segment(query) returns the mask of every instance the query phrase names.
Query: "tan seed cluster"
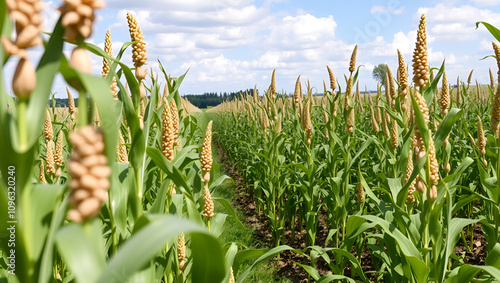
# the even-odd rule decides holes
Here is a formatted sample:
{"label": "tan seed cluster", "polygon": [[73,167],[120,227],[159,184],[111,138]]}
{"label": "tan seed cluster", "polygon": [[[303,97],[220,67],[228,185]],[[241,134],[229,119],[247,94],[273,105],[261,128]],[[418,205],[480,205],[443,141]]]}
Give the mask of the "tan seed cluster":
{"label": "tan seed cluster", "polygon": [[[112,57],[113,55],[112,46],[110,29],[107,29],[106,35],[105,36],[104,49],[105,53]],[[110,71],[110,66],[108,60],[105,58],[103,58],[103,62],[102,77],[106,78]]]}
{"label": "tan seed cluster", "polygon": [[201,181],[207,184],[210,180],[210,172],[213,160],[212,159],[211,143],[212,139],[212,121],[210,121],[207,126],[205,138],[203,143],[202,150],[200,156],[202,175]]}
{"label": "tan seed cluster", "polygon": [[269,92],[271,96],[270,97],[274,98],[274,96],[276,92],[276,87],[275,72],[275,68],[272,73],[271,82],[269,89]]}
{"label": "tan seed cluster", "polygon": [[204,188],[204,194],[203,198],[204,202],[204,209],[202,213],[202,215],[208,219],[212,218],[214,215],[214,204],[208,186],[205,185]]}
{"label": "tan seed cluster", "polygon": [[474,69],[472,69],[468,77],[467,84],[470,85],[471,84],[472,76],[472,75],[474,71]]}
{"label": "tan seed cluster", "polygon": [[346,90],[345,94],[344,101],[345,110],[349,110],[349,99],[350,101],[352,94],[353,78],[351,75],[347,81]]}
{"label": "tan seed cluster", "polygon": [[355,45],[353,52],[352,51],[349,67],[349,72],[352,73],[356,70],[356,63],[357,51],[358,45]]}
{"label": "tan seed cluster", "polygon": [[362,186],[361,182],[358,182],[357,187],[357,200],[359,204],[363,203],[365,199],[365,195],[363,186]]}
{"label": "tan seed cluster", "polygon": [[165,99],[164,108],[162,114],[162,138],[161,143],[162,147],[162,151],[165,157],[171,162],[174,158],[174,143],[173,122],[172,115],[169,104]]}
{"label": "tan seed cluster", "polygon": [[327,67],[328,72],[330,81],[330,87],[332,91],[332,95],[333,93],[336,88],[336,83],[334,74],[332,70],[328,65]]}
{"label": "tan seed cluster", "polygon": [[448,112],[448,108],[450,107],[450,96],[449,83],[447,77],[446,72],[443,73],[442,86],[442,91],[440,101],[441,110],[441,114],[444,116],[446,116]]}
{"label": "tan seed cluster", "polygon": [[[389,66],[387,65],[387,84],[389,91],[389,93],[386,93],[386,94],[390,102],[392,109],[395,110],[395,101],[397,92],[396,91],[396,85],[395,80],[393,76],[392,72]],[[387,92],[387,86],[386,88],[386,92]]]}
{"label": "tan seed cluster", "polygon": [[60,130],[57,139],[55,151],[55,157],[54,162],[55,160],[55,165],[60,166],[62,165],[63,161],[63,151],[64,133],[61,131]]}
{"label": "tan seed cluster", "polygon": [[308,145],[311,144],[312,129],[312,125],[310,112],[310,108],[311,100],[307,100],[306,104],[303,109],[302,118],[302,126],[305,132],[306,137],[306,141]]}
{"label": "tan seed cluster", "polygon": [[236,282],[235,279],[233,271],[233,269],[231,266],[230,271],[230,275],[228,283],[234,283]]}
{"label": "tan seed cluster", "polygon": [[372,126],[376,134],[377,133],[381,130],[380,129],[379,124],[376,119],[373,109],[372,107],[371,110],[371,120]]}
{"label": "tan seed cluster", "polygon": [[413,81],[416,87],[424,87],[429,79],[429,68],[427,48],[427,39],[426,22],[425,13],[421,17],[417,33],[417,39],[413,57],[413,75],[414,73]]}
{"label": "tan seed cluster", "polygon": [[68,87],[66,87],[68,98],[68,106],[70,115],[70,119],[73,120],[75,119],[75,115],[76,109],[73,97]]}
{"label": "tan seed cluster", "polygon": [[397,50],[398,54],[398,75],[399,73],[398,80],[400,84],[401,92],[401,96],[405,97],[407,93],[408,81],[406,66],[403,55],[402,54],[399,50]]}
{"label": "tan seed cluster", "polygon": [[354,109],[350,109],[349,112],[348,119],[346,125],[346,132],[349,133],[349,134],[353,132],[353,128],[355,123],[355,116]]}
{"label": "tan seed cluster", "polygon": [[177,253],[179,264],[179,269],[182,271],[184,271],[186,264],[185,257],[186,259],[186,254],[185,237],[183,232],[178,238],[177,245]]}
{"label": "tan seed cluster", "polygon": [[480,151],[480,154],[484,156],[486,152],[485,150],[486,142],[481,119],[478,115],[478,129],[477,127],[478,135],[478,147]]}
{"label": "tan seed cluster", "polygon": [[39,45],[43,42],[39,36],[42,31],[42,18],[41,14],[44,4],[41,0],[5,0],[8,9],[9,17],[15,22],[16,34],[17,36],[15,41],[12,41],[6,37],[2,37],[2,43],[6,52],[11,55],[16,55],[22,58],[27,58],[27,53],[25,49]]}
{"label": "tan seed cluster", "polygon": [[498,123],[500,120],[500,83],[499,83],[496,90],[493,103],[491,117],[492,122],[491,127],[492,130],[497,131],[498,127]]}
{"label": "tan seed cluster", "polygon": [[136,75],[137,79],[141,80],[146,78],[147,70],[143,71],[141,67],[142,66],[147,64],[146,45],[144,41],[144,36],[140,27],[137,21],[133,15],[129,12],[127,12],[127,18],[131,40],[132,41],[136,41],[138,42],[132,45],[133,51],[132,59],[136,68]]}
{"label": "tan seed cluster", "polygon": [[42,159],[40,163],[39,173],[39,177],[40,183],[45,184],[47,184],[47,181],[45,176],[45,172],[44,163]]}
{"label": "tan seed cluster", "polygon": [[101,203],[107,199],[107,191],[110,185],[109,178],[111,170],[107,164],[108,161],[104,153],[105,146],[103,136],[100,130],[96,130],[91,126],[86,126],[76,131],[70,133],[69,139],[73,146],[73,151],[68,166],[69,171],[71,175],[69,186],[72,190],[70,198],[70,202],[73,207],[68,213],[68,217],[74,221],[81,222],[96,216],[100,212]]}
{"label": "tan seed cluster", "polygon": [[174,145],[177,147],[183,145],[178,144],[179,121],[179,116],[177,107],[176,103],[174,99],[172,99],[170,103],[170,107],[172,120],[172,127],[173,133]]}
{"label": "tan seed cluster", "polygon": [[495,82],[494,76],[493,75],[493,71],[492,73],[491,68],[489,68],[490,85],[491,90],[494,90]]}
{"label": "tan seed cluster", "polygon": [[62,15],[62,24],[65,28],[65,35],[69,41],[76,41],[80,37],[85,39],[89,37],[92,33],[95,16],[94,10],[103,8],[105,5],[103,1],[97,0],[83,0],[79,1],[71,0],[64,0],[64,5],[59,8]]}
{"label": "tan seed cluster", "polygon": [[[408,182],[410,178],[414,168],[413,165],[413,151],[410,149],[407,163],[405,179],[405,183],[407,183]],[[415,200],[415,196],[412,194],[415,192],[415,188],[416,180],[413,180],[409,186],[408,191],[407,202],[412,204]]]}
{"label": "tan seed cluster", "polygon": [[294,92],[293,99],[296,109],[300,109],[300,108],[302,104],[302,92],[300,79],[300,75],[299,75],[296,81]]}
{"label": "tan seed cluster", "polygon": [[119,138],[119,142],[117,146],[117,161],[120,163],[128,163],[128,156],[124,138],[123,137],[121,133],[118,134]]}
{"label": "tan seed cluster", "polygon": [[391,145],[395,151],[398,145],[398,135],[399,137],[398,130],[398,125],[396,120],[392,120],[391,133]]}
{"label": "tan seed cluster", "polygon": [[51,116],[49,109],[46,109],[46,113],[44,127],[44,135],[45,139],[47,142],[53,139],[53,129],[52,125]]}
{"label": "tan seed cluster", "polygon": [[434,141],[432,137],[432,134],[430,133],[429,149],[429,153],[428,158],[429,156],[430,170],[430,178],[431,184],[436,184],[439,180],[439,169],[436,157],[436,154],[434,145]]}

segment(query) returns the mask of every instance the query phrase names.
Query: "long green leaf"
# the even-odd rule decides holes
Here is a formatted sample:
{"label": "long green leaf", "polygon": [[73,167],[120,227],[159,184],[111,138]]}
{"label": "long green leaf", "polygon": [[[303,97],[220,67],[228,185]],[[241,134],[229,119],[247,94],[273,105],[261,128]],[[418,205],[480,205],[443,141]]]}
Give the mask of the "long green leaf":
{"label": "long green leaf", "polygon": [[224,258],[221,247],[217,239],[210,234],[206,229],[187,220],[172,216],[160,215],[153,215],[149,216],[151,221],[123,244],[118,251],[111,259],[107,267],[97,281],[105,283],[124,282],[145,264],[154,258],[154,256],[164,248],[166,243],[173,243],[181,233],[190,234],[193,263],[192,281],[203,283],[220,282],[225,276]]}

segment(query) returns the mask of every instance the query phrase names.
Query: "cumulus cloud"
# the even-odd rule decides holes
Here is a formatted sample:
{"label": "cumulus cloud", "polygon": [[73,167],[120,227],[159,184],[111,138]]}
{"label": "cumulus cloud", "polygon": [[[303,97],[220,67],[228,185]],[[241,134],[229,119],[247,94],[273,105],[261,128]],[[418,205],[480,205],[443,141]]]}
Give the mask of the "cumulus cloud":
{"label": "cumulus cloud", "polygon": [[385,6],[373,5],[370,11],[372,13],[390,13],[395,15],[399,15],[403,13],[405,11],[405,7],[400,7],[398,8],[389,6]]}
{"label": "cumulus cloud", "polygon": [[419,15],[425,13],[429,29],[429,33],[436,37],[436,40],[440,41],[451,42],[476,40],[476,39],[488,32],[485,28],[476,29],[475,23],[479,21],[484,21],[496,26],[500,26],[500,14],[487,9],[483,9],[469,5],[457,6],[450,6],[440,3],[433,7],[429,7],[419,8],[417,14]]}

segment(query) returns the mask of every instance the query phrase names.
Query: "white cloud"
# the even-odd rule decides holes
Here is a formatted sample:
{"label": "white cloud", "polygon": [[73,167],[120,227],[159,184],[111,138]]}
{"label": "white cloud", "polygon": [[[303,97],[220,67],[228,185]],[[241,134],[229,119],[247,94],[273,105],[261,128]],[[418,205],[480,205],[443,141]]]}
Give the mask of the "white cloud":
{"label": "white cloud", "polygon": [[482,9],[468,5],[458,6],[448,6],[444,4],[438,4],[433,7],[418,8],[417,15],[426,14],[427,25],[429,34],[436,37],[436,40],[447,42],[468,41],[477,39],[481,35],[487,34],[487,30],[481,27],[476,30],[475,22],[484,21],[496,26],[500,26],[500,14],[487,9]]}
{"label": "white cloud", "polygon": [[401,14],[405,11],[405,7],[401,7],[397,8],[389,6],[383,6],[375,5],[371,7],[370,13],[388,13],[396,15],[400,15]]}
{"label": "white cloud", "polygon": [[500,0],[472,0],[476,5],[481,6],[495,6],[500,4]]}

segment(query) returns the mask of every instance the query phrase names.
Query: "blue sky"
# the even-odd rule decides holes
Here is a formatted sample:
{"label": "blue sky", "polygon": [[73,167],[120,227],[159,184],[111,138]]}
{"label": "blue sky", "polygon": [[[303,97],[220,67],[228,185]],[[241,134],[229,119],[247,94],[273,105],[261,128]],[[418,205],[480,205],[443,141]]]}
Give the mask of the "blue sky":
{"label": "blue sky", "polygon": [[[304,85],[307,80],[321,92],[323,80],[328,81],[327,64],[332,68],[341,85],[346,85],[342,75],[348,72],[348,62],[354,45],[359,44],[357,65],[363,65],[360,70],[360,86],[375,89],[376,82],[371,75],[373,67],[380,63],[387,63],[394,71],[397,67],[397,48],[403,53],[406,62],[410,66],[420,14],[425,13],[427,21],[430,67],[439,67],[445,58],[449,81],[454,82],[458,76],[466,80],[471,69],[475,69],[473,77],[481,83],[489,83],[488,68],[497,71],[496,63],[493,58],[480,59],[493,53],[491,43],[494,39],[483,26],[476,30],[475,21],[486,21],[500,28],[500,0],[448,1],[406,1],[400,0],[370,1],[366,0],[356,1],[238,0],[155,0],[147,1],[125,0],[108,0],[106,9],[99,10],[94,32],[89,41],[102,47],[107,28],[111,29],[115,55],[123,43],[130,40],[125,17],[127,10],[135,15],[143,31],[147,45],[149,61],[148,66],[158,71],[158,59],[173,76],[178,76],[190,69],[180,90],[181,94],[194,93],[235,91],[252,87],[256,84],[261,94],[269,86],[272,70],[276,69],[277,89],[292,92],[299,74]],[[62,1],[46,1],[45,24],[48,30],[58,17],[54,10]],[[57,79],[54,89],[58,97],[66,97],[64,81]],[[92,59],[95,74],[100,74],[102,61],[97,57]],[[127,51],[123,61],[131,64],[131,50]],[[9,72],[16,63],[12,59],[4,68]],[[35,50],[30,55],[35,61],[40,52]]]}

